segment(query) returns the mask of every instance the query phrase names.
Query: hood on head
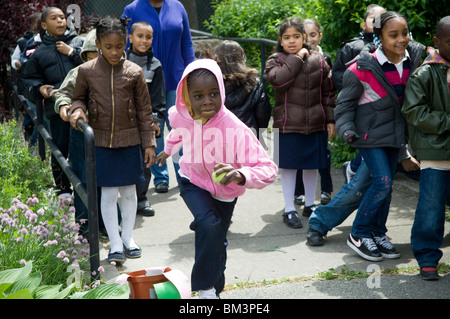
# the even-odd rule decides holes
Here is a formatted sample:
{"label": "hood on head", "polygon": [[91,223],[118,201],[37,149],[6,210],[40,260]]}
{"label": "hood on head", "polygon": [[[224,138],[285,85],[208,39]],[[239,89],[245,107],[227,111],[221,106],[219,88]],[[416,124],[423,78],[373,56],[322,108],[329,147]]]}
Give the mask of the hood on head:
{"label": "hood on head", "polygon": [[96,31],[97,30],[93,29],[86,36],[80,54],[81,59],[85,62],[87,61],[87,52],[97,52],[98,50],[96,46],[95,39],[96,41]]}
{"label": "hood on head", "polygon": [[194,71],[198,69],[204,69],[208,70],[212,72],[216,78],[219,88],[221,99],[221,108],[219,113],[224,109],[225,95],[225,89],[222,72],[217,62],[211,59],[199,59],[190,63],[185,69],[182,76],[177,88],[176,101],[176,106],[179,113],[183,116],[189,118],[193,118],[189,112],[190,110],[189,103],[185,103],[185,99],[187,98],[187,92],[186,79],[189,74]]}

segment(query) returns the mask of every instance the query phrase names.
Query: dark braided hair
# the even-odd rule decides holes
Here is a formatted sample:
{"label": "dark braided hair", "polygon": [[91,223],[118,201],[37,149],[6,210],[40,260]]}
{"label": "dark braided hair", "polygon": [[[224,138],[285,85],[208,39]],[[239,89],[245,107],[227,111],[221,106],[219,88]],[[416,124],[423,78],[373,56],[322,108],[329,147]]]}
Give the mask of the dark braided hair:
{"label": "dark braided hair", "polygon": [[188,86],[189,89],[189,86],[192,81],[192,79],[202,77],[210,76],[214,77],[215,80],[216,78],[213,72],[207,69],[201,68],[193,71],[188,74],[186,79],[186,83]]}
{"label": "dark braided hair", "polygon": [[128,22],[132,19],[127,19],[127,17],[115,18],[109,16],[98,20],[94,22],[94,26],[96,30],[96,37],[98,41],[103,37],[112,33],[117,33],[121,35],[126,41],[127,33],[127,28]]}
{"label": "dark braided hair", "polygon": [[408,30],[410,30],[409,22],[408,21],[405,16],[397,12],[392,11],[388,11],[378,16],[374,17],[373,24],[374,22],[373,32],[376,37],[380,38],[380,36],[382,32],[382,30],[388,20],[395,18],[400,18],[404,19],[407,25]]}

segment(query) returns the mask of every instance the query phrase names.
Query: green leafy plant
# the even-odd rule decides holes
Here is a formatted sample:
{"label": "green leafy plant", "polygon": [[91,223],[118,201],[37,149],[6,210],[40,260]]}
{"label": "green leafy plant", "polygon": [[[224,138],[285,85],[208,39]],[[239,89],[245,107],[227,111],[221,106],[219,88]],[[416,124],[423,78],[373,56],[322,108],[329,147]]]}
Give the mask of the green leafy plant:
{"label": "green leafy plant", "polygon": [[71,285],[61,290],[63,284],[55,285],[41,285],[42,281],[42,274],[39,272],[32,273],[32,262],[27,262],[24,267],[5,270],[0,272],[0,299],[65,299],[73,289],[75,285]]}
{"label": "green leafy plant", "polygon": [[20,129],[15,121],[10,121],[12,122],[0,124],[0,152],[2,159],[0,162],[0,207],[10,204],[7,201],[16,196],[30,197],[33,193],[39,196],[47,191],[52,183],[52,177],[49,162],[41,160],[30,152],[24,140]]}
{"label": "green leafy plant", "polygon": [[5,270],[0,272],[0,300],[3,299],[129,299],[130,292],[128,284],[120,284],[116,283],[110,284],[96,285],[93,289],[86,291],[76,291],[76,283],[72,283],[63,289],[63,284],[49,285],[42,284],[42,276],[41,272],[32,272],[33,262],[28,262],[22,267]]}
{"label": "green leafy plant", "polygon": [[80,292],[75,292],[73,295],[69,296],[69,299],[130,299],[130,290],[128,284],[116,283],[112,283],[110,284],[104,284],[96,286],[94,289],[88,291]]}
{"label": "green leafy plant", "polygon": [[[301,16],[305,15],[306,7],[309,2],[298,0],[281,0],[277,1],[263,0],[249,0],[245,1],[227,0],[223,1],[215,0],[211,3],[215,9],[215,12],[205,24],[208,30],[215,36],[250,38],[263,38],[273,40],[277,40],[278,36],[278,27],[283,19],[296,15]],[[246,53],[249,65],[259,69],[260,67],[260,45],[257,43],[241,43]],[[274,49],[272,46],[266,46],[266,55],[271,54]]]}
{"label": "green leafy plant", "polygon": [[350,146],[346,142],[342,141],[337,135],[329,140],[330,149],[331,153],[331,161],[332,165],[338,168],[341,168],[344,162],[352,160],[357,154],[358,150]]}

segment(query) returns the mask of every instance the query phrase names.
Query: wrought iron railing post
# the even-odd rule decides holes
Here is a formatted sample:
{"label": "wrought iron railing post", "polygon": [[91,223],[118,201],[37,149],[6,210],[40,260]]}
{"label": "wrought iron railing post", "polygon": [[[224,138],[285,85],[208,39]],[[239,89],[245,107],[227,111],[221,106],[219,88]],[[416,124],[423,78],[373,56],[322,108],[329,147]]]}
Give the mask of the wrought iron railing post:
{"label": "wrought iron railing post", "polygon": [[[94,133],[91,127],[82,120],[78,120],[77,125],[84,135],[86,175],[86,187],[76,175],[69,164],[67,160],[53,141],[51,135],[43,124],[43,117],[44,115],[42,105],[36,107],[36,114],[28,104],[25,98],[17,93],[17,87],[14,85],[14,92],[20,102],[23,106],[25,110],[32,119],[38,131],[39,145],[39,152],[41,159],[45,159],[45,144],[47,144],[58,163],[70,181],[73,187],[88,210],[88,236],[90,251],[90,261],[91,279],[96,280],[100,279],[100,274],[98,270],[100,265],[99,242],[98,194],[97,189],[95,159],[95,148]],[[54,94],[51,98],[55,99]]]}

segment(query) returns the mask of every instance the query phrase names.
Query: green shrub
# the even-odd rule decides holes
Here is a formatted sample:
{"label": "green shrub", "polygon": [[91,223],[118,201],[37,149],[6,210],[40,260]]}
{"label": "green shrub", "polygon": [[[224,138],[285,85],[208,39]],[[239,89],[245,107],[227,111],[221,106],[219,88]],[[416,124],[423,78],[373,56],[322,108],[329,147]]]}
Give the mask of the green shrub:
{"label": "green shrub", "polygon": [[[214,14],[204,24],[213,35],[226,37],[261,38],[276,40],[278,35],[278,26],[285,18],[296,16],[304,19],[309,18],[316,18],[322,26],[323,31],[322,48],[334,58],[337,50],[342,42],[353,37],[362,30],[360,25],[364,18],[366,6],[376,3],[384,7],[388,10],[397,11],[405,15],[409,22],[415,40],[428,46],[432,44],[431,39],[434,32],[436,23],[444,16],[447,9],[445,1],[437,0],[398,0],[394,1],[382,0],[375,2],[365,0],[314,0],[310,1],[294,0],[281,0],[277,1],[263,0],[249,0],[245,1],[237,0],[213,0]],[[259,67],[259,45],[244,44],[248,58],[255,67]],[[274,48],[268,48],[269,54]]]}
{"label": "green shrub", "polygon": [[[263,38],[276,41],[278,37],[278,28],[280,23],[286,18],[296,15],[301,16],[305,15],[305,6],[309,3],[301,0],[281,0],[277,1],[263,0],[249,0],[245,1],[227,0],[223,1],[215,0],[212,3],[215,10],[214,14],[210,17],[209,21],[205,21],[205,25],[212,34],[216,36],[250,38]],[[260,70],[260,45],[257,43],[247,43],[241,42],[247,56],[248,64]],[[268,45],[266,48],[266,56],[270,55],[274,51],[274,47]]]}
{"label": "green shrub", "polygon": [[337,135],[329,140],[330,149],[331,153],[331,164],[336,167],[340,168],[344,162],[349,161],[355,157],[358,151],[354,147],[349,146],[346,142],[342,141]]}
{"label": "green shrub", "polygon": [[52,183],[52,177],[49,163],[46,161],[42,161],[31,153],[26,145],[19,127],[15,121],[11,121],[13,122],[0,124],[0,152],[2,159],[0,162],[0,207],[9,205],[11,199],[17,196],[30,197],[34,194],[39,196],[46,192]]}
{"label": "green shrub", "polygon": [[360,25],[364,18],[365,12],[365,8],[370,4],[375,3],[385,8],[389,11],[397,11],[404,15],[408,20],[413,36],[415,40],[428,46],[433,44],[431,39],[438,21],[444,16],[447,11],[447,5],[445,1],[435,0],[398,0],[394,1],[382,0],[376,2],[364,0],[316,0],[312,2],[314,16],[319,22],[323,29],[323,48],[334,57],[336,51],[342,42],[351,38],[361,31]]}

